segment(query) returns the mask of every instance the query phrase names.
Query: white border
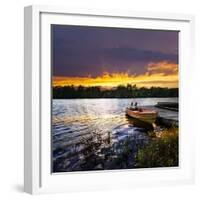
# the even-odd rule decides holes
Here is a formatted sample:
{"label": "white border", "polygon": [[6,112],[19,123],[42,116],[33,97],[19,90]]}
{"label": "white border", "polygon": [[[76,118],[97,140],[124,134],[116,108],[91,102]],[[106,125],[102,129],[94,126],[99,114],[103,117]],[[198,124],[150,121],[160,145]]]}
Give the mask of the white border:
{"label": "white border", "polygon": [[[33,6],[25,8],[25,176],[24,180],[25,184],[25,191],[29,193],[45,193],[54,192],[83,191],[95,189],[124,188],[151,185],[186,183],[193,182],[194,178],[194,136],[188,123],[191,119],[189,117],[192,113],[191,105],[192,99],[186,94],[192,87],[192,82],[190,78],[193,72],[192,58],[193,47],[194,21],[193,16],[187,15],[152,13],[146,13],[127,11],[107,11],[74,9],[46,6]],[[140,28],[172,30],[180,30],[180,62],[179,66],[180,92],[180,131],[181,135],[180,146],[180,152],[181,166],[177,168],[147,169],[109,171],[72,173],[51,174],[50,145],[51,141],[50,130],[50,77],[50,64],[51,59],[50,52],[50,24],[64,24],[83,25],[98,26]]]}

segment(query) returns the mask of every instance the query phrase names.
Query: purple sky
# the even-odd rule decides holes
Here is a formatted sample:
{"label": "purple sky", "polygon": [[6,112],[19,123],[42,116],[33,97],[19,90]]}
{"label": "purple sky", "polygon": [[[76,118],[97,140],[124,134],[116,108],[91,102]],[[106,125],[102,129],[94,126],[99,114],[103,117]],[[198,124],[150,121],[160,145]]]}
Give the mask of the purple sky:
{"label": "purple sky", "polygon": [[147,63],[154,62],[167,61],[175,63],[178,63],[178,31],[161,31],[155,30],[133,29],[98,27],[81,26],[59,25],[52,25],[52,34],[53,76],[78,76],[83,77],[89,74],[93,77],[100,76],[104,72],[112,73],[129,72],[129,74],[142,74],[146,72]]}

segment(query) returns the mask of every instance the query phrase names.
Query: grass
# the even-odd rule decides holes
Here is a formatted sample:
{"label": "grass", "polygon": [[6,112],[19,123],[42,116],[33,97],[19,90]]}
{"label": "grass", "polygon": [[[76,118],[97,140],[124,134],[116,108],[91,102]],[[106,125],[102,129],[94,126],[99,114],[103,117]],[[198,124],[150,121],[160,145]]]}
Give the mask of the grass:
{"label": "grass", "polygon": [[[114,147],[111,141],[110,134],[109,132],[107,137],[102,139],[102,135],[95,132],[91,133],[91,137],[85,137],[79,142],[83,145],[86,147],[80,152],[75,152],[79,150],[76,146],[74,152],[72,152],[71,158],[67,158],[65,157],[57,159],[54,163],[54,172],[65,171],[81,171],[92,170],[115,169],[145,168],[160,167],[167,167],[178,166],[178,128],[173,128],[166,128],[148,132],[150,139],[146,142],[141,143],[130,138],[125,139],[121,145],[122,146]],[[78,154],[82,155],[82,159],[79,165],[74,167],[73,162],[73,155]],[[65,162],[68,160],[69,162]]]}
{"label": "grass", "polygon": [[139,150],[136,157],[137,161],[137,167],[141,168],[156,167],[167,167],[178,166],[178,128],[168,128],[170,129],[166,129],[162,130],[159,134],[153,134],[151,131],[150,135],[153,136],[152,141],[147,145],[143,148]]}

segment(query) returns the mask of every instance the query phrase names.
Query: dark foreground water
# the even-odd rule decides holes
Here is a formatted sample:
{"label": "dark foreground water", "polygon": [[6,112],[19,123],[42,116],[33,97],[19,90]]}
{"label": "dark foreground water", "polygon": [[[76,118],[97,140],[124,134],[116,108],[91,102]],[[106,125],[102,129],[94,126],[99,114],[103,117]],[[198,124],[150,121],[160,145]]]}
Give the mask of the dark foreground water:
{"label": "dark foreground water", "polygon": [[[135,158],[138,149],[142,147],[150,141],[150,139],[146,133],[152,127],[143,126],[145,125],[126,117],[125,112],[126,107],[130,105],[132,99],[67,99],[65,100],[53,100],[52,121],[52,167],[53,172],[83,171],[90,170],[117,169],[137,168],[137,164]],[[178,98],[142,98],[133,100],[143,107],[151,107],[158,102],[177,102]]]}

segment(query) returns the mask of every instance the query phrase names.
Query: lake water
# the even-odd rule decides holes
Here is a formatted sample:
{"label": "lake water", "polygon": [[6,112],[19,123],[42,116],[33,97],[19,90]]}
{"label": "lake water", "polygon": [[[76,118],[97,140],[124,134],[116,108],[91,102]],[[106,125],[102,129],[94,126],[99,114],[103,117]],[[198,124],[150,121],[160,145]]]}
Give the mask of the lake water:
{"label": "lake water", "polygon": [[52,117],[52,148],[53,172],[61,172],[74,171],[91,170],[116,169],[129,168],[129,166],[134,167],[134,158],[130,158],[125,164],[123,162],[119,162],[118,158],[121,150],[128,146],[130,144],[125,143],[127,138],[131,139],[132,143],[131,143],[133,152],[137,151],[138,147],[142,146],[149,142],[149,139],[146,128],[140,126],[125,115],[125,110],[127,106],[130,106],[131,101],[138,102],[138,106],[148,107],[152,107],[158,102],[177,102],[178,98],[141,98],[139,99],[77,99],[53,100]]}

